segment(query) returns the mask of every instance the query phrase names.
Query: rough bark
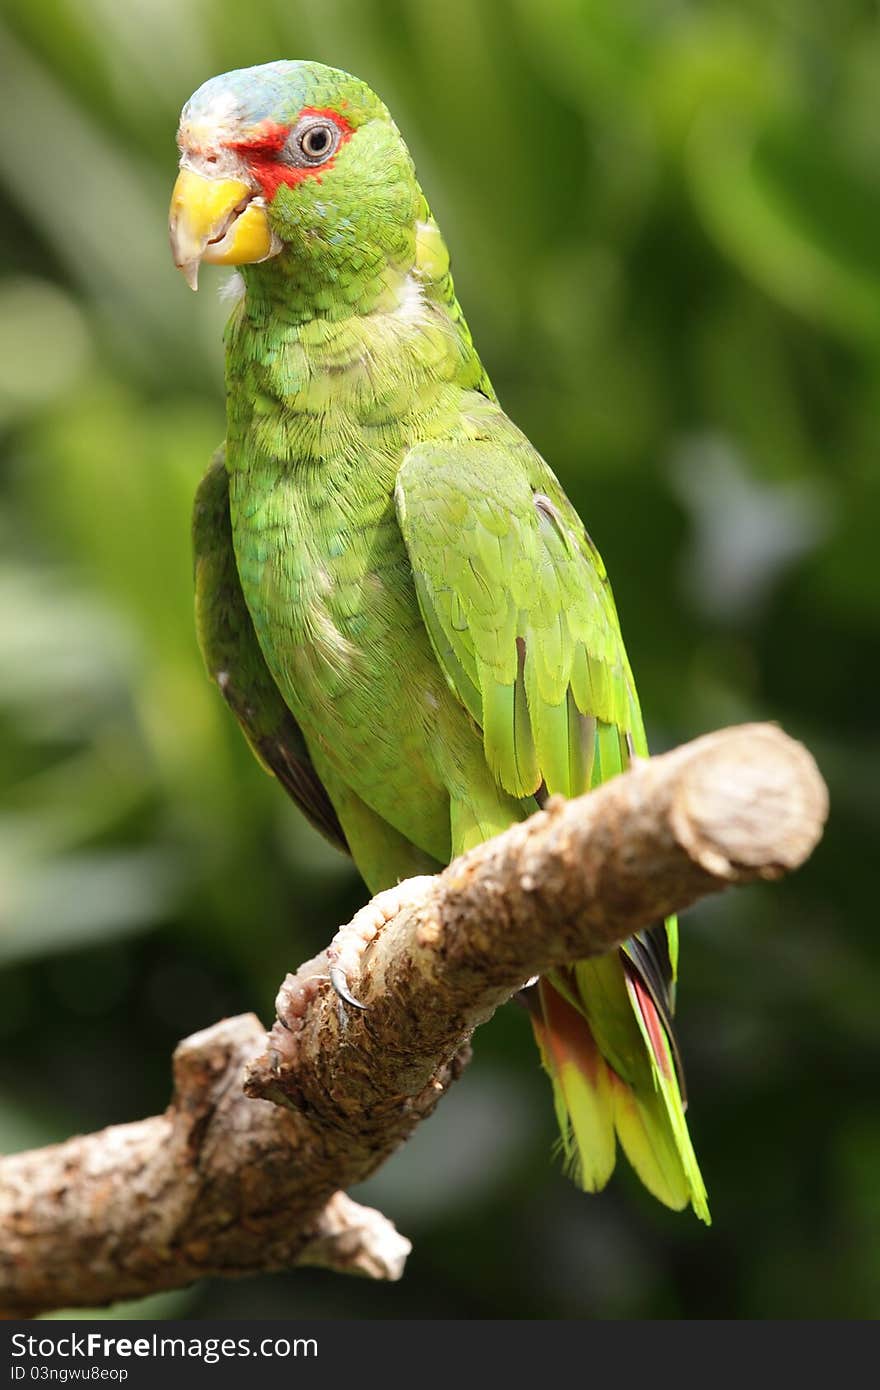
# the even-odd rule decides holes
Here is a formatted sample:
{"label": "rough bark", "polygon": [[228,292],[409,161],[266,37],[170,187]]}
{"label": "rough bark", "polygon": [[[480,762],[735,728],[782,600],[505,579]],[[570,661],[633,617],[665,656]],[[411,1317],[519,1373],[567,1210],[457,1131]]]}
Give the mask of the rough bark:
{"label": "rough bark", "polygon": [[[714,734],[638,766],[584,798],[552,801],[546,809],[461,858],[434,878],[418,879],[374,900],[322,955],[285,980],[278,997],[278,1021],[267,1037],[252,1016],[226,1021],[181,1043],[174,1058],[175,1092],[167,1114],[0,1161],[0,1306],[10,1313],[103,1303],[183,1285],[205,1275],[235,1275],[311,1262],[382,1278],[399,1278],[409,1246],[380,1214],[359,1207],[339,1191],[373,1172],[431,1110],[466,1061],[472,1031],[529,978],[571,961],[612,949],[639,928],[730,884],[776,878],[804,863],[820,837],[827,812],[826,788],[809,753],[772,725],[753,725]],[[364,1011],[342,1005],[328,985],[329,968],[341,964]]]}
{"label": "rough bark", "polygon": [[254,1015],[225,1020],[179,1043],[173,1058],[174,1093],[165,1114],[0,1160],[0,1307],[5,1315],[27,1316],[47,1309],[96,1305],[179,1287],[207,1275],[240,1275],[310,1263],[384,1279],[399,1278],[411,1246],[380,1213],[358,1205],[338,1190],[303,1222],[297,1155],[301,1136],[295,1116],[268,1103],[249,1100],[241,1089],[245,1065],[265,1042],[265,1030]]}

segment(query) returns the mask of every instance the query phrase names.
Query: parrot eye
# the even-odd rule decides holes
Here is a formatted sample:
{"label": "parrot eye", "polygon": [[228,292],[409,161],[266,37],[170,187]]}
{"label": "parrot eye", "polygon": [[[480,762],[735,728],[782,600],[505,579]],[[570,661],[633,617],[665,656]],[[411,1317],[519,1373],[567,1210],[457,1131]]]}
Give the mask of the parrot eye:
{"label": "parrot eye", "polygon": [[288,159],[297,167],[310,167],[324,163],[334,154],[340,142],[341,134],[338,126],[330,120],[322,117],[307,117],[298,124],[289,138],[286,151]]}

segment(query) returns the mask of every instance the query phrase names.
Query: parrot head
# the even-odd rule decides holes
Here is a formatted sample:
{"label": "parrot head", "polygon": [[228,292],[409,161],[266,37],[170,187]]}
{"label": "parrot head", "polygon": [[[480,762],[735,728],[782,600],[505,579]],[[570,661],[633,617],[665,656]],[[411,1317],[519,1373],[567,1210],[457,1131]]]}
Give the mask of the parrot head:
{"label": "parrot head", "polygon": [[253,265],[278,257],[289,273],[318,288],[344,290],[346,282],[412,254],[420,195],[409,153],[386,108],[365,83],[344,72],[313,62],[280,61],[218,75],[203,84],[184,106],[179,127],[180,170],[170,205],[170,235],[174,261],[195,290],[200,264]]}

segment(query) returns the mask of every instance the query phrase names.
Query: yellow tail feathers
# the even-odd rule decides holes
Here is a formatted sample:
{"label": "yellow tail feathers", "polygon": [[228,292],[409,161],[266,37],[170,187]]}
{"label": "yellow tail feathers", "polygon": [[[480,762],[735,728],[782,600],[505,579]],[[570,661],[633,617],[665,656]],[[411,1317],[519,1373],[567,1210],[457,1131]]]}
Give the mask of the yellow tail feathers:
{"label": "yellow tail feathers", "polygon": [[[619,957],[609,957],[600,962],[589,962],[563,977],[540,980],[540,1012],[533,1013],[533,1025],[545,1070],[550,1076],[567,1172],[584,1190],[594,1192],[605,1186],[614,1168],[617,1138],[641,1181],[655,1197],[670,1208],[681,1211],[690,1201],[697,1215],[708,1223],[710,1218],[703,1183],[689,1137],[671,1053],[662,1024],[647,993],[628,975]],[[590,1024],[598,1005],[606,1004],[604,1027]],[[611,1052],[619,1070],[602,1053]]]}

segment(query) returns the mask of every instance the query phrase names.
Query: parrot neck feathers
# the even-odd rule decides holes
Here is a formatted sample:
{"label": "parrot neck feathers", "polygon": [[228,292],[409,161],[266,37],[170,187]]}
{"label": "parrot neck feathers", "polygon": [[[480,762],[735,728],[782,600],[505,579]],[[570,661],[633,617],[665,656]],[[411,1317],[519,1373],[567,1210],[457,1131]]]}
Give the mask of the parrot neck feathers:
{"label": "parrot neck feathers", "polygon": [[218,296],[222,303],[235,305],[245,296],[246,288],[241,272],[235,269],[227,278],[222,281],[218,291]]}
{"label": "parrot neck feathers", "polygon": [[414,270],[410,270],[405,277],[401,286],[397,305],[391,312],[393,317],[404,323],[418,324],[423,322],[429,312],[423,284]]}

